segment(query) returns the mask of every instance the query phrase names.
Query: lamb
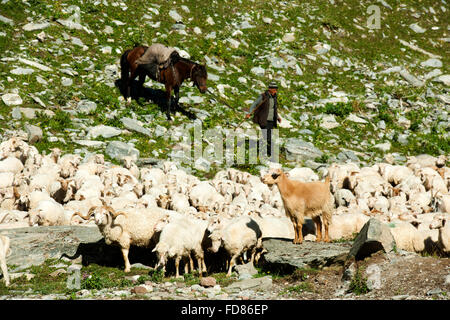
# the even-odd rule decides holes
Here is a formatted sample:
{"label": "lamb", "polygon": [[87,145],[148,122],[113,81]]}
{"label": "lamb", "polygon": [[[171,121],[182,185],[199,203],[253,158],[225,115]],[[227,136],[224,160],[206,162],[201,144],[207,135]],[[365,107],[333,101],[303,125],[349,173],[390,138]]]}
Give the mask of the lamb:
{"label": "lamb", "polygon": [[8,257],[12,252],[10,248],[10,239],[6,236],[0,235],[0,265],[5,281],[6,286],[8,287],[10,283],[10,280],[7,267],[6,261],[6,257]]}
{"label": "lamb", "polygon": [[150,247],[154,245],[155,227],[157,223],[167,216],[168,212],[157,207],[133,209],[127,208],[120,212],[116,212],[113,208],[104,205],[100,207],[92,207],[85,217],[78,212],[74,213],[87,221],[93,213],[95,222],[105,239],[106,244],[112,244],[120,246],[125,264],[124,272],[130,272],[131,268],[128,258],[128,253],[131,245],[143,247]]}
{"label": "lamb", "polygon": [[328,229],[332,214],[334,200],[330,192],[330,178],[328,175],[325,182],[313,182],[303,183],[299,181],[289,180],[280,168],[269,170],[268,174],[263,177],[262,181],[267,184],[276,184],[283,200],[286,215],[290,218],[293,224],[295,235],[293,244],[301,244],[303,240],[302,231],[302,227],[305,216],[311,217],[315,223],[317,236],[316,239],[318,242],[322,240],[322,224],[324,225],[325,233],[325,242],[330,242],[329,238]]}
{"label": "lamb", "polygon": [[[157,267],[163,267],[164,273],[167,258],[175,258],[176,277],[179,278],[179,263],[182,258],[188,258],[191,263],[191,270],[193,267],[191,253],[193,253],[197,260],[199,274],[207,271],[204,259],[204,253],[202,247],[202,241],[209,222],[201,220],[185,217],[177,217],[175,218],[170,218],[170,220],[162,229],[158,243],[152,251],[158,254],[159,260]],[[185,270],[187,273],[187,262],[185,265]]]}
{"label": "lamb", "polygon": [[224,223],[222,222],[217,226],[213,226],[208,230],[212,232],[209,236],[212,242],[212,244],[209,250],[216,254],[221,246],[226,250],[231,258],[229,259],[227,277],[231,276],[232,267],[234,266],[238,257],[242,254],[251,249],[251,263],[253,263],[257,249],[262,248],[262,232],[255,220],[247,216],[243,216],[238,218],[235,218]]}

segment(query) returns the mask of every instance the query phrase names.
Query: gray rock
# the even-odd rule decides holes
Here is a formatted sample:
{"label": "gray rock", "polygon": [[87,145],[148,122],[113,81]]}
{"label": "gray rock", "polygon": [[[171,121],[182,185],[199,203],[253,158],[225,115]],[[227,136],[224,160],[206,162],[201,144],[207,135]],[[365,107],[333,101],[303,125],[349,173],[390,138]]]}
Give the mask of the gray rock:
{"label": "gray rock", "polygon": [[264,76],[265,72],[265,69],[261,67],[254,67],[249,71],[254,74],[258,76]]}
{"label": "gray rock", "polygon": [[297,138],[288,138],[288,139],[285,145],[286,151],[286,159],[290,161],[302,161],[310,159],[312,160],[323,155],[323,152],[317,148],[311,143],[302,140]]}
{"label": "gray rock", "polygon": [[123,157],[127,156],[131,156],[135,161],[139,158],[140,151],[135,148],[124,142],[118,141],[112,141],[108,143],[108,144],[105,151],[111,158],[118,160],[123,160]]}
{"label": "gray rock", "polygon": [[416,23],[414,23],[409,26],[414,32],[419,33],[423,33],[427,30],[421,27]]}
{"label": "gray rock", "polygon": [[386,143],[377,144],[373,146],[374,148],[379,150],[383,152],[387,152],[391,149],[391,145],[390,142],[384,142]]}
{"label": "gray rock", "polygon": [[97,106],[95,102],[87,100],[83,100],[79,101],[76,107],[76,111],[79,113],[88,114],[95,111]]}
{"label": "gray rock", "polygon": [[22,98],[17,94],[13,93],[10,93],[2,95],[2,101],[8,106],[17,105],[21,105],[23,102]]}
{"label": "gray rock", "polygon": [[225,291],[232,293],[237,293],[246,290],[252,290],[259,291],[270,290],[272,287],[272,280],[271,276],[264,276],[266,277],[247,279],[237,281],[224,288]]}
{"label": "gray rock", "polygon": [[408,70],[403,69],[399,72],[401,76],[413,86],[416,87],[420,87],[424,86],[424,82],[418,79],[407,71]]}
{"label": "gray rock", "polygon": [[287,33],[283,36],[282,41],[285,42],[291,42],[295,41],[295,34],[293,33]]}
{"label": "gray rock", "polygon": [[437,82],[442,83],[447,86],[450,86],[450,75],[446,74],[445,74],[443,75],[442,75],[438,77],[433,79],[433,82]]}
{"label": "gray rock", "polygon": [[426,67],[441,68],[443,65],[441,60],[435,58],[431,58],[427,60],[422,62],[421,65],[421,66]]}
{"label": "gray rock", "polygon": [[237,273],[239,277],[239,280],[252,278],[252,277],[258,273],[258,272],[254,266],[253,263],[250,262],[242,265],[238,265],[234,266],[234,269]]}
{"label": "gray rock", "polygon": [[66,87],[71,86],[73,84],[73,80],[69,78],[65,77],[62,77],[61,80],[61,85],[65,86]]}
{"label": "gray rock", "polygon": [[17,265],[16,271],[22,270],[32,265],[38,265],[51,258],[60,259],[63,255],[74,256],[78,249],[80,243],[95,243],[102,239],[103,237],[96,226],[89,227],[85,226],[58,226],[44,227],[30,227],[0,230],[0,234],[8,236],[11,240],[11,247],[15,248],[7,259],[8,265]]}
{"label": "gray rock", "polygon": [[34,70],[30,68],[23,68],[19,67],[12,70],[11,71],[12,74],[17,75],[26,75],[30,74],[34,72]]}
{"label": "gray rock", "polygon": [[388,226],[376,219],[371,218],[363,227],[354,241],[353,245],[349,253],[349,256],[354,256],[358,260],[363,259],[368,256],[372,254],[381,250],[387,253],[392,251],[395,245],[395,241],[390,231]]}
{"label": "gray rock", "polygon": [[41,140],[43,136],[43,132],[42,132],[41,128],[38,127],[33,125],[27,124],[25,126],[25,130],[27,134],[28,140],[29,143],[33,144]]}
{"label": "gray rock", "polygon": [[211,163],[209,161],[202,157],[201,157],[197,159],[196,159],[194,164],[194,168],[201,171],[207,172],[209,171],[211,167]]}
{"label": "gray rock", "polygon": [[176,10],[170,10],[169,12],[169,16],[176,21],[180,21],[182,20],[182,16],[178,14]]}
{"label": "gray rock", "polygon": [[346,243],[332,243],[303,241],[301,245],[294,244],[290,241],[275,239],[267,239],[263,241],[263,246],[267,251],[264,256],[264,259],[268,266],[272,265],[292,270],[299,268],[303,268],[307,267],[318,268],[335,264],[343,264],[352,244]]}
{"label": "gray rock", "polygon": [[137,121],[133,119],[127,117],[123,117],[122,119],[121,117],[121,121],[125,127],[126,128],[129,130],[135,131],[143,134],[149,136],[151,136],[151,133],[149,129],[145,128]]}
{"label": "gray rock", "polygon": [[13,119],[20,120],[22,118],[22,114],[19,107],[16,107],[12,109],[11,115]]}
{"label": "gray rock", "polygon": [[2,22],[6,24],[8,24],[12,26],[14,25],[14,21],[13,20],[8,18],[1,15],[0,16],[0,22]]}
{"label": "gray rock", "polygon": [[48,22],[44,22],[42,23],[29,23],[23,26],[22,29],[25,31],[30,31],[41,30],[46,28],[50,26],[50,23]]}
{"label": "gray rock", "polygon": [[270,57],[269,60],[270,63],[273,68],[282,69],[287,69],[288,67],[288,65],[285,60],[279,57]]}
{"label": "gray rock", "polygon": [[99,126],[91,127],[88,132],[87,137],[90,138],[94,138],[94,139],[100,136],[104,137],[105,138],[109,138],[120,135],[123,132],[119,129],[114,127],[102,125],[97,125]]}

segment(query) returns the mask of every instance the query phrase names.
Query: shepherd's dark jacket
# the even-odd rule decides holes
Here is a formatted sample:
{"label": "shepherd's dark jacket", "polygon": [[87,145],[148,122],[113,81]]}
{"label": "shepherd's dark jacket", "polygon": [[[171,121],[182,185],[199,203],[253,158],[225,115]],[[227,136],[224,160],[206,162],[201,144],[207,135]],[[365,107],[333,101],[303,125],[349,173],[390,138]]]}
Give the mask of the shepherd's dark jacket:
{"label": "shepherd's dark jacket", "polygon": [[[257,124],[259,124],[260,127],[265,128],[267,125],[267,119],[269,112],[269,98],[270,94],[268,90],[267,90],[261,94],[256,101],[260,100],[261,101],[267,100],[256,110],[256,111],[253,116],[253,122]],[[277,120],[278,116],[277,111],[277,96],[275,93],[274,100],[274,116],[272,122],[273,120],[274,124],[273,127],[277,129]],[[253,111],[252,108],[248,111],[251,112]]]}

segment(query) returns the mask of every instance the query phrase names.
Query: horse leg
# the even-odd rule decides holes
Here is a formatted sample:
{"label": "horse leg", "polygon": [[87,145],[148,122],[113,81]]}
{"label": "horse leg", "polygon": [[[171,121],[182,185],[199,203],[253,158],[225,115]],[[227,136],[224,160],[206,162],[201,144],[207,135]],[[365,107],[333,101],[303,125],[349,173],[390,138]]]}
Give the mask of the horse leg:
{"label": "horse leg", "polygon": [[175,100],[175,106],[178,107],[179,105],[179,91],[180,89],[177,85],[175,88],[174,86]]}
{"label": "horse leg", "polygon": [[172,87],[170,85],[166,85],[166,101],[167,105],[166,114],[168,120],[170,121],[172,120],[170,114],[170,109],[172,101],[171,97],[171,93]]}
{"label": "horse leg", "polygon": [[131,86],[132,80],[133,82],[137,75],[137,69],[132,67],[131,70],[131,75],[128,80],[127,89],[127,104],[130,104],[131,102]]}

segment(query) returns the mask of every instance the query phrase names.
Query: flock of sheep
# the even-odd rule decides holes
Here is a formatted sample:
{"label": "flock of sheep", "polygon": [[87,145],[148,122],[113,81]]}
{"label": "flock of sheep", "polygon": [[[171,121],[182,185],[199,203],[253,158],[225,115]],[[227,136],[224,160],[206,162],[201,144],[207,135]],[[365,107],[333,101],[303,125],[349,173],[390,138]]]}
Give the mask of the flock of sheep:
{"label": "flock of sheep", "polygon": [[[36,148],[17,138],[10,138],[0,144],[0,229],[30,226],[96,224],[108,244],[118,245],[122,250],[126,273],[131,269],[127,254],[131,245],[148,247],[158,254],[157,267],[165,268],[168,259],[174,259],[178,277],[180,261],[184,261],[185,272],[193,269],[195,260],[200,274],[207,271],[204,257],[206,251],[217,252],[221,248],[230,255],[227,262],[228,276],[239,257],[255,261],[264,253],[262,238],[274,237],[298,240],[296,221],[290,214],[291,207],[276,181],[268,182],[280,169],[275,167],[261,173],[261,177],[233,169],[221,170],[211,181],[202,181],[180,169],[172,162],[164,162],[161,168],[138,168],[130,157],[125,157],[123,167],[105,163],[103,155],[95,154],[82,159],[79,155],[69,154],[61,155],[60,149],[53,149],[50,155],[40,155]],[[409,158],[405,166],[382,163],[360,168],[356,163],[333,164],[322,172],[328,177],[329,196],[324,196],[332,204],[332,215],[326,219],[325,241],[353,237],[372,216],[388,224],[399,249],[418,252],[425,250],[425,240],[430,239],[444,251],[450,252],[450,168],[446,166],[446,158],[423,155]],[[295,168],[286,173],[288,180],[307,186],[310,182],[319,181],[318,175],[309,168]],[[304,219],[303,233],[305,240],[320,240],[322,224],[313,215],[324,215],[320,212],[312,214],[313,222]],[[0,261],[5,280],[9,283],[5,261],[10,242],[3,235],[0,239]],[[308,203],[319,197],[316,192],[296,196],[304,199],[300,203]],[[296,214],[308,216],[308,212],[302,207]]]}

